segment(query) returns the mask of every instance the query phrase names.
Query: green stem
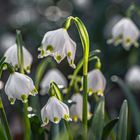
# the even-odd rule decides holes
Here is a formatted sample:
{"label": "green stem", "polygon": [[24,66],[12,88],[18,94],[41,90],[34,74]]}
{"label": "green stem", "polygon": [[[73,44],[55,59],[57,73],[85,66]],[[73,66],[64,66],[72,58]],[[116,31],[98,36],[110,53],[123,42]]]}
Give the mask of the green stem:
{"label": "green stem", "polygon": [[[17,48],[18,52],[17,50],[18,55],[17,53],[18,57],[18,60],[20,68],[20,71],[23,75],[24,73],[24,60],[23,47],[22,36],[20,31],[18,30],[16,31],[17,35],[16,38]],[[28,107],[28,103],[24,103],[23,107],[24,105],[24,114],[25,128],[25,138],[23,139],[27,140],[30,140],[31,130],[30,121],[28,117],[28,113],[27,109]]]}
{"label": "green stem", "polygon": [[73,140],[73,136],[72,136],[69,124],[66,120],[65,122],[65,125],[68,133],[69,139],[69,140]]}
{"label": "green stem", "polygon": [[84,25],[80,19],[76,17],[75,19],[74,17],[74,23],[75,23],[79,33],[83,48],[83,54],[84,52],[83,61],[83,111],[82,120],[84,132],[84,139],[86,140],[87,138],[87,113],[88,115],[87,110],[88,96],[87,85],[88,80],[87,82],[88,66],[89,50],[89,39],[87,31]]}
{"label": "green stem", "polygon": [[20,68],[20,72],[23,73],[24,73],[24,60],[23,47],[22,49],[23,45],[21,33],[18,29],[16,32],[17,35],[16,36],[17,50],[18,55],[17,53],[18,57],[18,63]]}
{"label": "green stem", "polygon": [[86,140],[87,138],[87,100],[88,96],[87,89],[87,81],[88,65],[89,49],[89,40],[88,33],[85,26],[81,20],[77,17],[73,18],[75,17],[71,17],[67,18],[67,19],[65,23],[65,27],[63,28],[68,29],[70,27],[71,21],[72,20],[73,20],[76,26],[79,33],[83,48],[83,54],[84,52],[83,59],[83,116],[82,120],[84,133],[84,139]]}
{"label": "green stem", "polygon": [[[83,61],[80,61],[75,70],[73,74],[73,77],[76,77],[78,73],[79,72],[83,65]],[[69,96],[72,88],[74,84],[75,80],[76,79],[72,78],[69,85],[67,93],[67,99],[69,99]]]}
{"label": "green stem", "polygon": [[8,125],[8,121],[7,120],[5,111],[3,105],[1,97],[0,98],[0,109],[1,117],[5,130],[5,131],[7,135],[8,140],[12,140],[11,133],[10,135],[10,130]]}
{"label": "green stem", "polygon": [[28,115],[28,111],[27,110],[28,106],[28,102],[23,104],[24,108],[24,115],[25,129],[25,138],[23,139],[28,140],[30,140],[31,129],[30,128],[30,121],[27,115]]}
{"label": "green stem", "polygon": [[[79,63],[74,71],[73,75],[71,76],[73,77],[75,77],[71,79],[68,89],[67,94],[67,99],[69,99],[69,96],[72,88],[75,82],[75,78],[81,69],[83,65],[83,58]],[[93,60],[99,61],[98,60],[100,59],[96,56],[94,56],[97,52],[94,53],[89,56],[88,62],[92,61]]]}

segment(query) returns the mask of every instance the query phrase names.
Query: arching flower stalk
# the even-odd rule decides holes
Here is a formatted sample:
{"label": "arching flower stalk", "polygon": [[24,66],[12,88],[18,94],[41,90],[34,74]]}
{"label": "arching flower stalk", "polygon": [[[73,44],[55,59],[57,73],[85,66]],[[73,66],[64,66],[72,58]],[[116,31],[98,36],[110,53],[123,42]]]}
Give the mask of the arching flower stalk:
{"label": "arching flower stalk", "polygon": [[71,67],[75,68],[74,61],[75,56],[76,46],[75,42],[70,38],[67,32],[67,31],[71,24],[71,20],[73,20],[76,26],[79,33],[82,44],[84,56],[83,54],[83,92],[83,115],[82,119],[83,118],[82,122],[83,122],[84,135],[84,139],[87,139],[87,80],[88,66],[89,48],[89,39],[87,31],[82,21],[77,17],[68,17],[64,25],[64,28],[61,28],[57,30],[46,33],[43,39],[42,43],[42,47],[38,49],[42,52],[41,53],[38,58],[50,55],[54,57],[58,63],[65,58],[66,55],[68,60],[68,61]]}
{"label": "arching flower stalk", "polygon": [[129,50],[132,45],[135,45],[133,46],[138,47],[139,45],[137,41],[140,35],[140,31],[139,30],[132,20],[129,18],[123,18],[117,23],[116,23],[112,29],[112,39],[108,40],[108,43],[112,43],[116,46],[120,44],[122,44],[124,48],[124,49]]}

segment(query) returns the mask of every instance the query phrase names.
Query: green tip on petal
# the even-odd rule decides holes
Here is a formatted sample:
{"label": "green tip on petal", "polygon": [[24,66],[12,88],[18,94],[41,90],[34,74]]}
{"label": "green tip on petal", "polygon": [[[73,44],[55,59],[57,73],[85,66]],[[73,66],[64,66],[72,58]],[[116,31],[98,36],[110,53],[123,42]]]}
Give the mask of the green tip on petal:
{"label": "green tip on petal", "polygon": [[48,51],[53,52],[54,49],[52,45],[48,45],[47,48]]}
{"label": "green tip on petal", "polygon": [[71,58],[70,62],[70,66],[74,69],[76,68],[76,66]]}
{"label": "green tip on petal", "polygon": [[13,105],[15,103],[15,99],[13,98],[8,99],[10,100],[10,104]]}
{"label": "green tip on petal", "polygon": [[60,62],[62,58],[61,55],[57,55],[56,58],[57,62]]}
{"label": "green tip on petal", "polygon": [[131,43],[131,39],[130,38],[126,38],[125,41],[126,44],[130,44]]}
{"label": "green tip on petal", "polygon": [[103,96],[103,94],[104,96],[103,91],[99,90],[97,93],[98,96]]}
{"label": "green tip on petal", "polygon": [[38,92],[36,88],[35,88],[29,93],[34,96],[37,94],[38,94]]}
{"label": "green tip on petal", "polygon": [[53,121],[54,119],[54,123],[58,123],[59,121],[60,120],[56,117],[54,117]]}
{"label": "green tip on petal", "polygon": [[48,121],[49,123],[47,116],[44,121],[46,125],[47,123],[48,125]]}
{"label": "green tip on petal", "polygon": [[75,122],[79,121],[78,120],[78,115],[77,117],[76,115],[72,117],[72,120]]}
{"label": "green tip on petal", "polygon": [[22,94],[24,95],[21,95],[22,102],[25,103],[28,101],[28,96],[26,94]]}
{"label": "green tip on petal", "polygon": [[27,73],[30,73],[30,70],[31,66],[27,66],[25,70],[26,70]]}
{"label": "green tip on petal", "polygon": [[38,48],[39,52],[40,50],[40,55],[39,53],[38,58],[41,58],[46,57],[46,50],[42,48]]}
{"label": "green tip on petal", "polygon": [[70,121],[71,119],[68,114],[64,114],[64,118],[66,121]]}
{"label": "green tip on petal", "polygon": [[48,123],[49,121],[47,117],[46,117],[42,125],[41,126],[41,127],[45,127]]}
{"label": "green tip on petal", "polygon": [[93,94],[93,90],[90,88],[88,91],[89,96],[91,96]]}
{"label": "green tip on petal", "polygon": [[67,54],[68,57],[70,58],[72,56],[72,52],[69,51]]}

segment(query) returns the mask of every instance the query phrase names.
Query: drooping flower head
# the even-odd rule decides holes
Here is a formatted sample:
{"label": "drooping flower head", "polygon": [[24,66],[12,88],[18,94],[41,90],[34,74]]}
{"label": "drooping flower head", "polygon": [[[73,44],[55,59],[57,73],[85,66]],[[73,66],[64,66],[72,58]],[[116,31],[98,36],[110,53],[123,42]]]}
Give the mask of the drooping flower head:
{"label": "drooping flower head", "polygon": [[17,72],[13,72],[15,73],[11,73],[6,83],[5,88],[5,93],[7,94],[9,101],[10,99],[11,104],[15,104],[14,103],[16,99],[23,101],[21,102],[26,102],[28,101],[28,97],[29,95],[33,95],[33,96],[37,94],[37,91],[31,78],[27,76],[24,74],[19,73]]}
{"label": "drooping flower head", "polygon": [[140,67],[138,66],[132,66],[134,67],[130,68],[126,74],[125,79],[127,84],[132,90],[136,91],[140,91]]}
{"label": "drooping flower head", "polygon": [[48,56],[53,56],[55,60],[56,60],[58,64],[59,63],[60,63],[66,56],[70,66],[74,68],[75,68],[74,60],[75,58],[76,47],[76,43],[72,40],[68,34],[67,30],[63,28],[62,28],[52,31],[47,32],[44,37],[42,41],[42,47],[39,48],[39,51],[41,51],[38,57],[41,58]]}
{"label": "drooping flower head", "polygon": [[43,122],[42,126],[46,126],[48,124],[49,120],[54,123],[56,123],[56,124],[60,122],[61,119],[65,119],[67,121],[71,121],[71,118],[69,116],[69,109],[67,105],[61,101],[59,100],[54,96],[50,97],[46,105],[42,108],[41,113],[42,120]]}
{"label": "drooping flower head", "polygon": [[112,29],[112,39],[107,42],[112,43],[114,43],[114,45],[122,44],[125,49],[128,50],[129,50],[132,45],[135,45],[133,46],[138,47],[138,45],[137,41],[140,35],[140,31],[139,30],[132,20],[128,18],[124,18],[122,19],[117,23],[116,23]]}
{"label": "drooping flower head", "polygon": [[106,80],[104,76],[100,70],[99,69],[95,69],[91,71],[88,73],[88,89],[89,95],[93,93],[97,93],[97,95],[103,96],[104,91],[106,86]]}
{"label": "drooping flower head", "polygon": [[[9,48],[7,50],[4,55],[6,58],[5,62],[6,62],[13,65],[14,67],[19,68],[18,57],[17,49],[17,45],[15,44],[13,45]],[[24,47],[23,46],[24,61],[24,70],[25,68],[26,72],[30,72],[30,68],[33,60],[32,56],[28,50]]]}
{"label": "drooping flower head", "polygon": [[[71,118],[75,121],[77,121],[79,120],[77,119],[82,120],[82,116],[83,106],[83,96],[79,93],[75,93],[77,94],[72,95],[71,100],[73,103],[70,108],[70,114]],[[90,109],[90,105],[88,102],[88,118],[89,120],[91,116]]]}
{"label": "drooping flower head", "polygon": [[57,69],[52,69],[47,72],[42,80],[40,85],[41,89],[41,94],[43,94],[47,92],[49,90],[50,86],[51,83],[54,82],[58,85],[59,88],[62,88],[67,87],[67,81],[63,74]]}

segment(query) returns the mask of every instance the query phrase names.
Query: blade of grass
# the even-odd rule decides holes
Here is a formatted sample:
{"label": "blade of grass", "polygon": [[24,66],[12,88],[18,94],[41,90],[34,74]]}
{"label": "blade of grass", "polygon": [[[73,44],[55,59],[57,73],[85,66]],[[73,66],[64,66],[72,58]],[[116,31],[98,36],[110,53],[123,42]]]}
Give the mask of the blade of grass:
{"label": "blade of grass", "polygon": [[112,78],[111,78],[113,82],[117,83],[121,88],[124,92],[123,92],[127,99],[130,106],[130,109],[132,113],[132,117],[134,122],[134,124],[136,128],[136,131],[139,135],[140,131],[140,122],[139,124],[140,112],[138,106],[132,92],[131,92],[125,83],[117,76],[112,76]]}
{"label": "blade of grass", "polygon": [[112,120],[108,123],[106,124],[103,130],[102,139],[102,140],[106,140],[111,132],[112,130],[115,126],[119,119],[117,118],[113,120]]}
{"label": "blade of grass", "polygon": [[126,140],[127,138],[127,129],[128,115],[128,107],[127,100],[125,100],[122,105],[120,112],[118,125],[118,129],[117,133],[116,140]]}
{"label": "blade of grass", "polygon": [[100,98],[97,108],[96,108],[92,122],[92,124],[89,134],[89,140],[100,140],[102,139],[102,135],[104,124],[105,111],[104,110],[105,102],[104,97],[100,97]]}

